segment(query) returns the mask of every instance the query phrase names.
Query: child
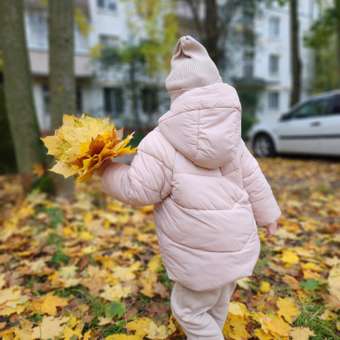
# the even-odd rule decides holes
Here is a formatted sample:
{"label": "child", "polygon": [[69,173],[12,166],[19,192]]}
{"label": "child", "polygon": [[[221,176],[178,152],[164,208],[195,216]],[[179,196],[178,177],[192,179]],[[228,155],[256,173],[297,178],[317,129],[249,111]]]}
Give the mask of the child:
{"label": "child", "polygon": [[190,36],[184,36],[178,41],[171,63],[171,71],[166,80],[166,87],[171,98],[171,109],[159,119],[159,125],[144,138],[131,165],[112,163],[104,167],[101,172],[104,191],[119,200],[135,206],[155,204],[155,218],[162,257],[169,277],[175,282],[171,297],[172,312],[190,340],[204,339],[215,340],[223,339],[222,329],[226,318],[228,304],[238,279],[250,275],[258,258],[260,246],[256,225],[269,227],[269,231],[274,232],[280,211],[270,188],[256,161],[247,149],[241,138],[241,107],[235,88],[223,83],[215,65],[202,45]]}

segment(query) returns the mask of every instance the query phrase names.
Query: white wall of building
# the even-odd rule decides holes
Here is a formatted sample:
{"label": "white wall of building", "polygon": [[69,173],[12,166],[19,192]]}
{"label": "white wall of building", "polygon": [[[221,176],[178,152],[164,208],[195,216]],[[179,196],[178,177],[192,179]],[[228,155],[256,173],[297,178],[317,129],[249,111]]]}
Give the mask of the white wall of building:
{"label": "white wall of building", "polygon": [[[255,62],[254,64],[255,76],[266,80],[268,84],[261,98],[257,113],[260,118],[268,120],[276,118],[289,109],[291,82],[290,52],[289,13],[288,6],[273,5],[270,7],[264,7],[257,19],[255,24],[257,37]],[[309,30],[316,16],[315,0],[301,0],[299,10],[301,59],[303,64],[302,73],[302,98],[306,97],[309,92],[313,70],[313,56],[311,50],[304,47],[303,40],[305,35]],[[276,56],[278,59],[278,69],[276,73],[271,71],[270,62]],[[277,29],[273,29],[276,25]]]}
{"label": "white wall of building", "polygon": [[[100,36],[110,36],[117,39],[126,40],[128,32],[126,25],[127,20],[126,16],[127,14],[126,7],[127,7],[125,3],[120,1],[114,0],[106,0],[106,8],[100,8],[97,4],[97,0],[89,0],[89,4],[90,20],[91,30],[89,36],[89,42],[90,46],[94,46],[102,41],[100,41]],[[108,6],[111,2],[112,7]],[[105,3],[105,0],[102,2]]]}

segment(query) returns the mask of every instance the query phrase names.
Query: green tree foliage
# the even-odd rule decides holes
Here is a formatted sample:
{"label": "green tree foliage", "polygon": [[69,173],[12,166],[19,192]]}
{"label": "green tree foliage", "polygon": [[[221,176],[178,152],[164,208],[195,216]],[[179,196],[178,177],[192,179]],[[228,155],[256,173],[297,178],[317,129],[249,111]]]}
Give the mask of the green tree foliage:
{"label": "green tree foliage", "polygon": [[138,0],[130,0],[131,5],[131,14],[129,17],[128,25],[133,35],[142,43],[139,44],[140,54],[144,57],[147,72],[151,76],[155,76],[158,72],[167,71],[168,69],[173,47],[177,39],[178,29],[178,24],[175,12],[174,3],[170,1],[160,0],[146,0],[142,2]]}
{"label": "green tree foliage", "polygon": [[315,50],[315,76],[313,86],[313,90],[317,92],[333,89],[340,86],[340,0],[333,0],[333,5],[325,7],[321,3],[319,4],[321,13],[319,20],[316,21],[312,27],[310,32],[306,35],[305,40],[306,45]]}
{"label": "green tree foliage", "polygon": [[160,72],[167,71],[168,69],[173,47],[177,39],[178,31],[178,24],[176,15],[174,13],[174,3],[170,1],[160,0],[147,0],[142,2],[137,0],[126,0],[126,7],[128,20],[129,36],[131,37],[128,42],[121,42],[119,47],[96,45],[91,52],[93,58],[101,61],[106,68],[121,63],[139,62],[144,67],[143,71],[147,72],[149,76],[154,77]]}

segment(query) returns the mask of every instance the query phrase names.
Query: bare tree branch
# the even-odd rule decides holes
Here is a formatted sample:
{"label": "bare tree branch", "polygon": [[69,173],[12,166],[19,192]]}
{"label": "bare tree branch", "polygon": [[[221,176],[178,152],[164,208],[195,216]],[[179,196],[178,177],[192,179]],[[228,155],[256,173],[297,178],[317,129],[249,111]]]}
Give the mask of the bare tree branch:
{"label": "bare tree branch", "polygon": [[192,13],[194,22],[196,29],[199,33],[200,34],[204,34],[203,25],[203,24],[200,17],[200,9],[202,4],[200,0],[183,0],[190,8]]}

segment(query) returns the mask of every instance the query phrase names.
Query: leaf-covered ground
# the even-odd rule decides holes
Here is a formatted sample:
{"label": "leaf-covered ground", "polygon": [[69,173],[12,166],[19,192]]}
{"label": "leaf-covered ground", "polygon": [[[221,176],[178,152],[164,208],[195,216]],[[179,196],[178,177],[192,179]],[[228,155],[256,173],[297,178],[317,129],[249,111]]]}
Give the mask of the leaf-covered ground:
{"label": "leaf-covered ground", "polygon": [[[78,185],[75,202],[52,199],[38,192],[22,197],[17,177],[3,176],[0,180],[0,311],[0,334],[3,339],[154,339],[186,339],[170,315],[169,294],[171,286],[160,260],[151,207],[136,210],[122,205],[101,193],[98,181]],[[340,320],[336,312],[340,303],[339,225],[340,207],[340,163],[322,161],[278,159],[260,161],[279,201],[284,214],[280,221],[281,228],[276,236],[269,239],[261,232],[262,246],[261,258],[252,277],[239,281],[230,309],[229,318],[224,330],[227,339],[318,339],[339,339]]]}

